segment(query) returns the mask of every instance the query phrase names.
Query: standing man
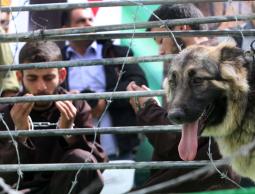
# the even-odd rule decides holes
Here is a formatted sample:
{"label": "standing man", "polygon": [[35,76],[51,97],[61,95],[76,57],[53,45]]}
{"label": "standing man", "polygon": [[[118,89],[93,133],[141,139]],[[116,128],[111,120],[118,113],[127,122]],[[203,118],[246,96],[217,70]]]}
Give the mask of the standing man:
{"label": "standing man", "polygon": [[[58,101],[54,102],[15,103],[14,105],[1,105],[0,110],[3,114],[3,118],[0,124],[1,130],[34,130],[58,128],[88,128],[92,127],[92,119],[90,106],[84,101]],[[105,155],[99,144],[93,141],[93,137],[85,135],[77,135],[73,136],[47,137],[20,137],[16,139],[18,146],[20,157],[20,163],[25,164],[56,163],[81,163],[86,162],[93,163],[106,161]],[[17,71],[17,76],[23,87],[23,89],[17,96],[30,96],[60,94],[68,94],[65,90],[59,86],[65,80],[66,74],[65,68],[51,68],[49,69],[33,69]],[[68,193],[77,172],[73,171],[66,172],[24,172],[20,185],[20,189],[29,189],[31,193],[60,194]],[[62,61],[61,51],[54,42],[41,41],[28,43],[21,49],[19,56],[19,63],[30,63],[56,61]],[[102,187],[101,171],[94,171],[86,170],[79,173],[78,182],[74,188],[72,193],[78,193],[85,188],[87,188],[97,180],[97,183],[91,193],[98,193]],[[0,139],[0,164],[17,164],[17,155],[10,139]],[[17,180],[17,173],[0,173],[0,176],[3,177],[8,184],[13,185]],[[48,126],[40,125],[35,123],[49,123]]]}
{"label": "standing man", "polygon": [[[78,67],[71,67],[67,69],[67,79],[65,83],[65,88],[72,90],[77,90],[80,92],[109,92],[113,91],[120,75],[121,65],[110,65],[105,66],[101,65],[96,66]],[[111,40],[102,41],[84,40],[77,41],[70,41],[70,44],[63,49],[63,55],[65,60],[85,60],[120,57],[133,56],[132,51],[129,51],[128,47],[114,45]],[[134,159],[134,151],[139,142],[138,138],[136,134],[128,135],[107,135],[109,134],[101,136],[101,142],[103,146],[108,154],[110,159]],[[100,124],[101,127],[116,126],[132,126],[136,125],[136,121],[134,112],[127,99],[122,99],[120,100],[113,100],[110,106]],[[94,17],[91,9],[77,8],[62,13],[62,27],[88,27],[93,26]],[[144,74],[138,64],[126,64],[121,78],[116,91],[125,91],[129,82],[134,80],[138,85],[147,84]],[[106,101],[103,99],[91,102],[93,117],[97,122],[106,106]]]}
{"label": "standing man", "polygon": [[[14,71],[9,71],[7,72],[0,72],[0,96],[11,96],[16,94],[19,90],[19,86],[18,81],[16,77],[16,75]],[[14,59],[13,56],[9,43],[0,43],[0,65],[8,65],[13,64]],[[8,33],[9,29],[10,13],[8,12],[0,12],[0,34]],[[8,4],[1,4],[1,1],[0,3],[1,5],[0,6],[5,6]]]}
{"label": "standing man", "polygon": [[[159,106],[159,104],[153,98],[145,97],[139,97],[137,101],[133,96],[130,100],[130,102],[136,113],[139,125],[170,125],[171,123],[167,117],[167,110]],[[165,133],[147,133],[146,135],[148,138],[154,149],[152,160],[155,161],[180,161],[181,159],[178,153],[178,146],[182,135],[171,132]],[[173,193],[196,192],[200,191],[232,188],[236,186],[224,178],[223,180],[217,172],[215,173],[208,173],[172,187],[158,192],[169,192]],[[192,4],[175,4],[173,5],[163,5],[158,8],[154,12],[160,19],[165,20],[187,18],[203,17],[203,16],[199,9]],[[167,169],[153,170],[150,177],[142,187],[145,187],[153,185],[172,179],[176,178],[193,170],[185,168],[183,169]],[[155,39],[159,46],[159,50],[160,54],[172,54],[179,53],[174,41],[170,37],[168,38],[157,37]],[[209,138],[200,138],[199,140],[198,151],[195,160],[209,160],[208,156]],[[205,37],[185,37],[177,39],[177,42],[184,48],[190,45],[211,42]],[[190,25],[176,26],[172,27],[172,30],[199,30],[208,28],[205,24],[199,24],[195,25]],[[143,91],[150,90],[145,86],[138,86],[135,82],[131,82],[126,89],[129,91]],[[216,142],[212,141],[211,146],[212,155],[214,160],[221,158]],[[150,31],[166,31],[166,28],[151,28]],[[158,20],[153,14],[148,21]],[[164,76],[167,76],[167,71],[166,69]],[[166,65],[165,68],[169,69]],[[165,64],[169,66],[170,64]]]}
{"label": "standing man", "polygon": [[[12,96],[19,91],[19,84],[16,75],[14,71],[10,71],[6,72],[2,71],[1,73],[0,71],[0,96],[5,96],[3,97]],[[9,65],[13,64],[13,60],[14,60],[11,49],[9,43],[0,43],[0,65]],[[4,34],[5,33],[0,24],[0,34]]]}

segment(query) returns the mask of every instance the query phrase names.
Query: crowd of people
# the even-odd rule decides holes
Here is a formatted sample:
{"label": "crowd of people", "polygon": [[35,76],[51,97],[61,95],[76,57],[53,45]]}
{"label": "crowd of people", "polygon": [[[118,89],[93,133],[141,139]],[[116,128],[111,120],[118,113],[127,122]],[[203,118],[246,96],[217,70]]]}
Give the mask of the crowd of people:
{"label": "crowd of people", "polygon": [[[128,99],[115,99],[110,102],[104,99],[94,100],[87,100],[20,103],[1,105],[0,110],[2,117],[0,124],[0,130],[20,130],[63,129],[83,128],[104,127],[155,125],[172,125],[167,116],[167,99],[163,98],[163,106],[153,97],[132,97]],[[0,75],[1,97],[16,96],[31,96],[76,93],[90,93],[120,91],[148,91],[149,87],[146,76],[139,64],[126,64],[123,70],[121,65],[100,65],[90,66],[59,68],[31,69],[5,72]],[[140,142],[138,134],[124,135],[104,134],[94,138],[94,135],[70,135],[55,137],[19,137],[15,139],[17,143],[20,155],[20,163],[25,164],[62,163],[88,163],[107,162],[111,160],[135,160],[136,152]],[[26,43],[19,52],[19,64],[58,61],[66,60],[70,61],[100,59],[133,56],[133,51],[125,46],[114,44],[112,40],[77,40],[71,41],[62,48],[52,41],[39,41]],[[76,171],[65,171],[61,172],[24,172],[18,189],[23,193],[44,194],[60,194],[69,193],[76,175]],[[184,183],[165,189],[159,192],[177,193],[203,191],[236,188],[237,184],[222,178],[218,172],[209,172]],[[182,136],[178,133],[167,132],[165,133],[149,133],[145,134],[153,148],[152,161],[180,161],[177,147]],[[149,17],[148,21],[169,20],[187,18],[199,18],[204,17],[205,10],[200,9],[194,5],[188,3],[186,4],[160,5]],[[158,55],[176,54],[182,49],[194,44],[217,45],[223,39],[203,37],[183,37],[179,38],[167,37],[155,37],[155,41],[159,47]],[[100,193],[104,184],[101,170],[82,170],[77,177],[77,182],[71,192],[73,194],[84,193]],[[90,8],[75,8],[63,12],[61,19],[62,28],[89,27],[94,25],[94,17]],[[153,185],[181,176],[191,171],[193,169],[161,169],[151,171],[150,177],[141,185],[134,185],[134,190]],[[0,164],[18,164],[18,159],[11,139],[0,139]],[[209,142],[208,138],[200,137],[198,145],[198,152],[195,160],[208,160],[208,147],[211,146],[212,158],[216,160],[222,158],[215,142]],[[208,24],[194,24],[170,27],[164,26],[148,28],[147,31],[153,32],[175,30],[183,31],[192,30],[208,30]],[[0,43],[0,65],[13,63],[13,57],[8,43]],[[0,176],[11,186],[15,187],[19,175],[15,172],[0,172]],[[240,48],[248,50],[253,37],[243,39],[232,37],[230,41],[235,41]],[[229,177],[240,185],[243,179],[231,171],[231,167],[225,166],[219,170],[228,171]],[[1,19],[0,33],[7,33],[8,29],[2,19],[10,19],[6,11]],[[255,27],[255,19],[241,24],[245,30]],[[164,65],[163,77],[167,77],[167,71],[171,63],[167,62]],[[47,126],[38,126],[33,123],[44,122],[51,123]],[[239,29],[241,26],[230,26],[234,29]],[[255,3],[252,3],[253,12],[255,12]]]}

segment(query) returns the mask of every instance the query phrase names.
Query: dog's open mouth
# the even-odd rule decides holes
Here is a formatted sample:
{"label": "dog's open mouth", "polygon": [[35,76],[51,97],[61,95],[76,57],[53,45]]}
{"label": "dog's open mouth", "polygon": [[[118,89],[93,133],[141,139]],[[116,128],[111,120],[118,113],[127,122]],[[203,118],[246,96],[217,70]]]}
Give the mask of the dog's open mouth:
{"label": "dog's open mouth", "polygon": [[181,139],[178,147],[179,155],[182,160],[194,160],[196,156],[197,152],[198,142],[198,135],[202,133],[202,132],[205,127],[209,117],[213,111],[215,106],[214,103],[212,103],[205,109],[201,115],[198,120],[194,121],[195,122],[187,123],[183,124],[182,133]]}

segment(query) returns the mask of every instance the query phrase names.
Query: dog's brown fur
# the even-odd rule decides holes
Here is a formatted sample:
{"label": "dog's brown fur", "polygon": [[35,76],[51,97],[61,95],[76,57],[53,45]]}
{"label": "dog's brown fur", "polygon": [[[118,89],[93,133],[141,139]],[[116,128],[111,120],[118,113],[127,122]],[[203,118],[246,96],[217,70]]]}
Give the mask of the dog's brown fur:
{"label": "dog's brown fur", "polygon": [[[201,46],[191,46],[184,50],[173,59],[169,73],[169,84],[168,91],[170,104],[170,108],[168,114],[170,120],[177,123],[190,123],[196,120],[207,120],[203,123],[199,122],[205,125],[203,129],[202,135],[207,136],[213,136],[216,140],[223,156],[232,156],[243,146],[255,140],[255,102],[254,89],[255,77],[253,77],[253,69],[251,64],[242,51],[231,44],[222,44],[215,47]],[[231,164],[234,170],[239,174],[250,178],[255,182],[255,149],[246,156],[241,156],[235,157]],[[213,107],[210,113],[205,114],[207,107]]]}

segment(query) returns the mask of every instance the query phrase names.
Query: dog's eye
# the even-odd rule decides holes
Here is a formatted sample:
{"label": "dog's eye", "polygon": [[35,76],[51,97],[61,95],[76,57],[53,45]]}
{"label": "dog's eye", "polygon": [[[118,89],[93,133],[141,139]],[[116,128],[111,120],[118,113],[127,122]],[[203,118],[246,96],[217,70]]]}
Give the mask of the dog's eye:
{"label": "dog's eye", "polygon": [[192,79],[191,82],[193,85],[199,85],[203,83],[204,79],[197,77],[196,77]]}

